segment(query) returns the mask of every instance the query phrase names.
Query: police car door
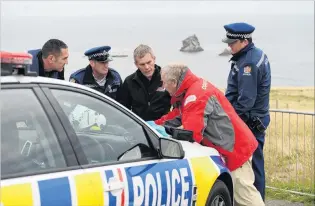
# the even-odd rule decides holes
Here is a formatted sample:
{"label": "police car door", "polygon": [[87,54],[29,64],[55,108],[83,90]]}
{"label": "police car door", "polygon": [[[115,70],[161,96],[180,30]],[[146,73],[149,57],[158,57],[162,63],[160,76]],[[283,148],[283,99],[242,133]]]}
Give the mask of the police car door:
{"label": "police car door", "polygon": [[[84,191],[87,193],[94,193],[97,198],[93,200],[93,205],[191,205],[194,203],[193,198],[196,192],[193,186],[193,179],[191,170],[187,159],[174,160],[158,158],[156,147],[158,143],[158,138],[136,118],[131,113],[116,105],[114,101],[110,101],[103,97],[91,91],[86,91],[79,89],[74,90],[68,88],[54,87],[49,90],[53,97],[49,97],[54,106],[57,111],[64,111],[66,118],[61,117],[64,126],[68,128],[69,134],[73,132],[76,137],[72,144],[79,144],[83,151],[85,158],[79,159],[80,163],[85,170],[85,174],[93,185],[93,191]],[[83,154],[76,154],[80,157]]]}
{"label": "police car door", "polygon": [[[78,203],[76,196],[76,187],[80,182],[71,177],[75,176],[82,175],[83,171],[79,166],[77,159],[74,154],[73,150],[65,132],[48,101],[38,86],[33,84],[6,84],[2,81],[0,94],[1,104],[1,201],[0,205],[4,206],[17,205],[21,206],[40,205],[69,205]],[[88,188],[88,184],[83,186]]]}

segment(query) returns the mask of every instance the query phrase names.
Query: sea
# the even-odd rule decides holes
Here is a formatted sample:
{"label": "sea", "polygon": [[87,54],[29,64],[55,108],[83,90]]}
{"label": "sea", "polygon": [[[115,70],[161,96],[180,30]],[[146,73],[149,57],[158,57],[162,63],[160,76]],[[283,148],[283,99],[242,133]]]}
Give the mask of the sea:
{"label": "sea", "polygon": [[[161,66],[175,62],[187,64],[194,73],[210,81],[215,85],[222,88],[226,87],[227,79],[230,68],[229,56],[218,56],[228,46],[221,41],[225,36],[223,25],[234,22],[247,22],[255,26],[253,37],[254,44],[265,52],[269,59],[271,66],[273,87],[304,86],[314,86],[314,13],[293,12],[279,13],[275,12],[267,13],[261,12],[257,13],[253,12],[234,13],[206,12],[177,12],[162,12],[128,13],[111,11],[108,15],[104,7],[104,14],[97,13],[93,16],[93,11],[87,11],[81,14],[65,15],[60,14],[58,9],[51,15],[39,14],[31,14],[23,15],[22,11],[12,16],[13,10],[8,15],[8,10],[4,11],[2,5],[1,24],[1,51],[15,51],[19,52],[39,48],[50,38],[57,38],[62,40],[69,46],[69,62],[65,69],[65,76],[68,80],[71,73],[88,65],[88,61],[84,54],[87,49],[103,45],[111,45],[111,54],[126,55],[128,57],[117,57],[110,63],[110,67],[116,69],[121,75],[123,79],[137,69],[134,64],[133,51],[139,44],[147,44],[153,48],[156,58],[156,63]],[[204,51],[196,53],[184,53],[179,51],[185,38],[194,34],[196,35]]]}

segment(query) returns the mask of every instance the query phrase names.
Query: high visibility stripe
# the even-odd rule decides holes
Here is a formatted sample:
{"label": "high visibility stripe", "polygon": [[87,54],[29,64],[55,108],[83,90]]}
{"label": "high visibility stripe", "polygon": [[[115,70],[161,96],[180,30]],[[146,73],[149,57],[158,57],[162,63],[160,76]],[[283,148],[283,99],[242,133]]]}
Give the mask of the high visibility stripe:
{"label": "high visibility stripe", "polygon": [[102,186],[102,180],[99,172],[95,172],[93,173],[89,173],[77,175],[74,177],[76,190],[77,197],[77,201],[78,205],[83,206],[85,206],[104,205],[104,198]]}
{"label": "high visibility stripe", "polygon": [[70,187],[68,179],[68,177],[62,177],[64,178],[60,178],[45,180],[39,181],[38,184],[40,195],[40,200],[41,206],[53,206],[57,205],[64,206],[71,206],[71,194]]}
{"label": "high visibility stripe", "polygon": [[219,174],[219,169],[215,166],[210,158],[211,157],[197,157],[195,158],[191,158],[190,160],[195,180],[195,184],[197,185],[197,206],[203,206],[205,205],[212,186],[216,180],[220,173]]}
{"label": "high visibility stripe", "polygon": [[1,190],[1,205],[4,206],[28,206],[33,205],[34,201],[33,200],[32,191],[32,187],[31,183],[25,183],[27,184],[22,184],[7,186],[2,187]]}

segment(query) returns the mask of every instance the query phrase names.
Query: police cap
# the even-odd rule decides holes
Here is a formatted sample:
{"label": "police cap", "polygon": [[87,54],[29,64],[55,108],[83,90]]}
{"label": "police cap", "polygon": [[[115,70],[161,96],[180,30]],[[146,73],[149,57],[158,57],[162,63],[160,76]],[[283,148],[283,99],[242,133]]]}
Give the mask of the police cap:
{"label": "police cap", "polygon": [[225,43],[231,44],[232,43],[238,40],[242,40],[244,39],[251,38],[253,33],[255,29],[256,28],[251,25],[246,23],[231,23],[233,24],[224,25],[224,27],[226,31],[226,39],[225,37],[222,41]]}
{"label": "police cap", "polygon": [[105,62],[112,61],[112,58],[110,54],[108,53],[111,48],[110,46],[98,46],[100,47],[95,47],[88,50],[83,54],[88,57],[89,60],[95,60],[101,62]]}

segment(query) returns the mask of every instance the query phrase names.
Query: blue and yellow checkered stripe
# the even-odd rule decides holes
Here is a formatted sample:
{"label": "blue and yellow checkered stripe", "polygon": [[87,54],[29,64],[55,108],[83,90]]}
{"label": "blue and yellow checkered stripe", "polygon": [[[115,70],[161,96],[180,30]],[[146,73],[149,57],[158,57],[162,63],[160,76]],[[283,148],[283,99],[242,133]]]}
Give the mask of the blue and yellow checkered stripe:
{"label": "blue and yellow checkered stripe", "polygon": [[[26,183],[10,185],[1,187],[1,202],[2,206],[26,206],[33,205],[50,206],[59,205],[63,206],[78,205],[82,205],[86,206],[93,205],[109,205],[110,203],[106,195],[104,195],[104,190],[103,186],[104,180],[100,171],[99,171],[85,173],[72,175],[68,176],[36,181],[35,183]],[[213,157],[195,157],[187,160],[193,177],[193,185],[197,187],[196,205],[205,205],[206,202],[211,189],[218,176],[227,169],[219,163],[221,157],[215,156]],[[128,201],[123,200],[120,205],[124,205]],[[122,170],[118,169],[118,173],[122,176]],[[176,164],[175,162],[171,161],[170,164]],[[121,177],[121,181],[126,178]]]}
{"label": "blue and yellow checkered stripe", "polygon": [[[72,178],[75,184],[74,188],[70,187],[69,177],[64,177],[38,181],[37,184],[28,183],[13,185],[5,186],[1,187],[1,200],[2,206],[26,206],[35,205],[36,202],[39,202],[41,206],[53,206],[58,205],[62,206],[81,205],[87,206],[91,205],[104,205],[104,200],[103,187],[101,177],[99,172],[90,173],[77,175]],[[34,191],[38,189],[40,196],[34,195]]]}

